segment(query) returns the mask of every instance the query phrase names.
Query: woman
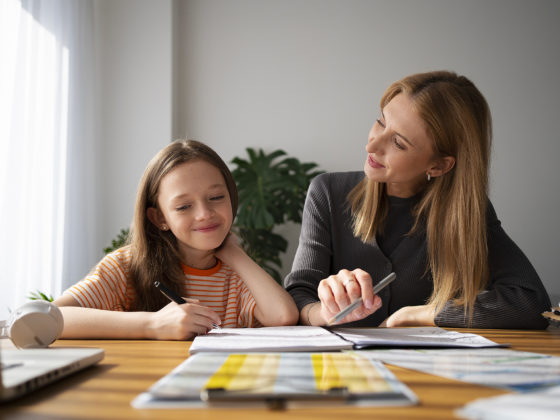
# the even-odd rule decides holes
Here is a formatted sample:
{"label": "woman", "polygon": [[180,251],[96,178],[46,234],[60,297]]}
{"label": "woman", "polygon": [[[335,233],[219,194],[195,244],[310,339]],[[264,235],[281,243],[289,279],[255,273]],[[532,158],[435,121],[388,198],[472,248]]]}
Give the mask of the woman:
{"label": "woman", "polygon": [[[300,242],[291,272],[284,283],[300,309],[300,323],[307,325],[324,325],[343,308],[361,296],[364,303],[341,321],[356,326],[402,326],[429,325],[486,328],[546,328],[547,322],[539,315],[550,307],[549,299],[537,274],[524,254],[505,233],[487,196],[491,141],[491,116],[486,100],[469,79],[450,72],[432,72],[413,75],[391,84],[380,101],[381,113],[371,129],[366,147],[367,156],[363,172],[322,174],[311,183],[305,205]],[[394,270],[398,278],[375,297],[372,286]]]}

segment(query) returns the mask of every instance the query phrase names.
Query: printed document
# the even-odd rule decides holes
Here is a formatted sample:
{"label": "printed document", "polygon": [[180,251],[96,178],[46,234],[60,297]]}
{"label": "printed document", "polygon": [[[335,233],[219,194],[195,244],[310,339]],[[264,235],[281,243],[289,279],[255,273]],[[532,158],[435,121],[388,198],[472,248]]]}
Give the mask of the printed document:
{"label": "printed document", "polygon": [[471,383],[523,392],[553,385],[560,385],[560,357],[543,354],[499,348],[485,349],[385,349],[365,350],[360,352],[363,356],[390,364],[402,367],[448,378]]}
{"label": "printed document", "polygon": [[475,334],[469,334],[446,330],[436,327],[398,328],[329,328],[302,326],[293,326],[289,327],[233,328],[212,329],[207,335],[196,336],[190,348],[190,354],[212,351],[221,352],[310,351],[328,351],[358,349],[372,347],[498,347],[502,345],[500,345]]}

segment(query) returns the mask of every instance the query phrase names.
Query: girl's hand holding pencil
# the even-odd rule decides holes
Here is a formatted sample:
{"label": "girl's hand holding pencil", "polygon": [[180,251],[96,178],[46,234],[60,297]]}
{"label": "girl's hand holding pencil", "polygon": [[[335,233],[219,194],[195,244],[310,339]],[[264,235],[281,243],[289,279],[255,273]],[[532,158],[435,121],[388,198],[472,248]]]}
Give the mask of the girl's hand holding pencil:
{"label": "girl's hand holding pencil", "polygon": [[183,298],[177,295],[162,283],[156,280],[153,286],[172,301],[157,312],[152,313],[152,318],[147,328],[159,339],[174,340],[181,340],[190,339],[199,334],[206,334],[211,328],[219,328],[221,321],[217,314],[211,309],[205,306],[199,304],[198,299]]}

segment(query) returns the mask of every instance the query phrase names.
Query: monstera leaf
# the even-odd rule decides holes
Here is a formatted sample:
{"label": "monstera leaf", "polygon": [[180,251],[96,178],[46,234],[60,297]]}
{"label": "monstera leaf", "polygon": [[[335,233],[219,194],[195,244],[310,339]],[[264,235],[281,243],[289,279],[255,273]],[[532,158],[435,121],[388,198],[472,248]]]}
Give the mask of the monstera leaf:
{"label": "monstera leaf", "polygon": [[322,171],[316,169],[319,165],[309,162],[304,164],[294,157],[288,157],[284,150],[276,150],[267,154],[261,148],[257,151],[251,148],[246,148],[248,159],[237,157],[231,161],[236,166],[232,172],[237,184],[239,196],[239,207],[235,224],[244,247],[250,256],[274,277],[277,281],[282,282],[278,270],[281,266],[280,253],[285,251],[287,247],[287,241],[281,236],[271,231],[275,226],[283,224],[289,221],[300,223],[306,194],[311,180]]}

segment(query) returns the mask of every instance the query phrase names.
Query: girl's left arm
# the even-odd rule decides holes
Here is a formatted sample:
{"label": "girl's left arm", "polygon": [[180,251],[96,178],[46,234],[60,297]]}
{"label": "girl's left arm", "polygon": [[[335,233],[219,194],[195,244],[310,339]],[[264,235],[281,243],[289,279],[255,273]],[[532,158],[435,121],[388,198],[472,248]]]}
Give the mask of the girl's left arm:
{"label": "girl's left arm", "polygon": [[297,308],[293,299],[284,288],[280,285],[263,269],[249,257],[239,245],[235,236],[231,233],[221,248],[216,251],[216,256],[233,269],[247,286],[256,301],[255,316],[263,326],[295,325],[300,317]]}

